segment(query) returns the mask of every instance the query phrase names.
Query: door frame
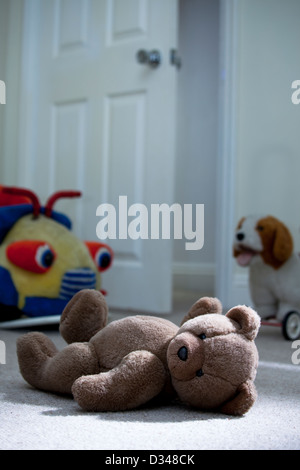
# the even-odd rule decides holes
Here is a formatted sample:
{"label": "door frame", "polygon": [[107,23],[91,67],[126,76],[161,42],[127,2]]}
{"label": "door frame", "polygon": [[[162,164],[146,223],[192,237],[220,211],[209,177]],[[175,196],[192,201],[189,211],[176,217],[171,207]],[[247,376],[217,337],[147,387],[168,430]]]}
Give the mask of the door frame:
{"label": "door frame", "polygon": [[236,224],[236,191],[237,183],[236,179],[237,153],[236,145],[237,139],[237,112],[238,68],[238,63],[240,36],[239,26],[240,22],[240,0],[220,0],[220,48],[219,123],[217,171],[217,184],[216,259],[215,294],[222,302],[226,309],[231,308],[233,304],[242,303],[249,299],[248,286],[248,274],[236,274],[232,250],[233,235]]}

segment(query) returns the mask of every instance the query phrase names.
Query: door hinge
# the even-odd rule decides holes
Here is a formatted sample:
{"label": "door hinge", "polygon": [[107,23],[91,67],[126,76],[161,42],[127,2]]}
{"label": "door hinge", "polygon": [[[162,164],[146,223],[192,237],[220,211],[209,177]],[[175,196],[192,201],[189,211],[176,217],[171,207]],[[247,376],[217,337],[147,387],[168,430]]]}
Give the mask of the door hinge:
{"label": "door hinge", "polygon": [[171,65],[173,65],[178,69],[180,69],[182,65],[182,62],[177,50],[178,49],[171,49],[170,52],[170,61]]}

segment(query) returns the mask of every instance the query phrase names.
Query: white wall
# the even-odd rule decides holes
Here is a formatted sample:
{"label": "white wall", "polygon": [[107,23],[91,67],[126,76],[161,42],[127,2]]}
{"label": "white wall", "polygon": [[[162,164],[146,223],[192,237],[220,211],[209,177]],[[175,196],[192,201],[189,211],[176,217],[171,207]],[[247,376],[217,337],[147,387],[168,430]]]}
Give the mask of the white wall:
{"label": "white wall", "polygon": [[[6,59],[7,37],[8,14],[9,8],[9,0],[0,0],[0,80],[6,81]],[[0,175],[2,175],[4,170],[3,164],[4,162],[3,151],[4,127],[5,111],[5,105],[0,105]]]}
{"label": "white wall", "polygon": [[175,241],[174,252],[174,272],[175,288],[183,288],[211,293],[214,287],[215,255],[216,199],[216,170],[217,148],[219,50],[219,0],[180,0],[179,51],[183,65],[179,73],[178,134],[178,144],[175,200],[182,204],[186,203],[195,205],[201,203],[205,205],[205,242],[202,250],[189,252],[184,250],[184,241]]}
{"label": "white wall", "polygon": [[219,244],[216,293],[227,307],[240,303],[249,303],[248,270],[238,268],[232,257],[232,245],[234,229],[240,217],[253,213],[257,214],[266,213],[278,217],[288,225],[294,237],[296,249],[300,249],[300,187],[299,183],[300,167],[300,107],[291,103],[292,90],[291,85],[293,81],[300,78],[298,52],[300,41],[300,0],[222,0],[222,14],[225,18],[222,57],[225,66],[223,81],[220,85],[223,114],[223,126],[220,133],[221,141],[219,164],[222,168],[220,182],[223,199],[227,199],[225,204],[220,203],[219,217],[223,218],[219,232]]}
{"label": "white wall", "polygon": [[[300,33],[300,0],[243,0],[241,7],[239,59],[239,82],[237,140],[237,182],[236,205],[237,220],[242,216],[251,213],[262,213],[274,215],[285,222],[293,234],[296,249],[300,250],[300,185],[299,181],[300,171],[300,106],[293,105],[291,101],[291,83],[296,79],[300,79],[299,61],[295,58],[299,55]],[[246,274],[245,283],[247,284],[247,272],[236,267],[237,278]]]}
{"label": "white wall", "polygon": [[4,69],[6,88],[6,105],[1,107],[0,116],[0,183],[13,185],[17,183],[18,173],[17,163],[19,148],[18,144],[20,91],[20,83],[22,52],[22,21],[24,0],[0,0],[0,79],[3,79],[1,71]]}
{"label": "white wall", "polygon": [[300,186],[299,182],[300,168],[300,106],[293,105],[291,101],[291,83],[296,79],[300,79],[299,56],[300,32],[300,0],[243,0],[241,5],[239,59],[238,117],[237,128],[237,217],[250,213],[269,213],[286,221],[295,234],[299,248],[300,206]]}

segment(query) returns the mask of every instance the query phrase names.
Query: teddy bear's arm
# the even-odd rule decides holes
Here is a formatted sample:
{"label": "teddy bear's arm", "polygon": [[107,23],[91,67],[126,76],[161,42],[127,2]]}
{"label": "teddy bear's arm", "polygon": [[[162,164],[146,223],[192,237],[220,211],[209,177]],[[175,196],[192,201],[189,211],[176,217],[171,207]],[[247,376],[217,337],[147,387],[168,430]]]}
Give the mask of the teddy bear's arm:
{"label": "teddy bear's arm", "polygon": [[95,375],[78,378],[71,389],[75,399],[82,408],[88,411],[121,411],[135,408],[144,404],[159,394],[163,389],[167,379],[167,373],[162,363],[159,358],[150,352],[146,351],[135,351],[128,354],[117,367],[109,371]]}
{"label": "teddy bear's arm", "polygon": [[257,396],[256,389],[254,383],[249,380],[238,387],[237,395],[230,401],[229,401],[222,406],[220,411],[225,414],[239,416],[241,416],[247,412],[252,406],[256,400]]}

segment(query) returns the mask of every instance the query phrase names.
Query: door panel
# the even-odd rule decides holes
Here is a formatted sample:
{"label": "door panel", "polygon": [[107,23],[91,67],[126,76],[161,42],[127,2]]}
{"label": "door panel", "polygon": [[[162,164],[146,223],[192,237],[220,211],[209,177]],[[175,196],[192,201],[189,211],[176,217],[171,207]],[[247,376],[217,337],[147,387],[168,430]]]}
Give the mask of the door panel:
{"label": "door panel", "polygon": [[[172,203],[175,153],[176,96],[177,69],[169,62],[169,50],[177,46],[177,0],[62,0],[25,0],[25,31],[31,31],[24,38],[24,53],[22,89],[25,98],[21,107],[21,140],[24,144],[20,156],[20,184],[33,188],[44,202],[52,192],[61,189],[80,189],[84,197],[77,201],[59,201],[56,209],[68,212],[74,222],[74,231],[83,239],[96,239],[97,207],[104,203],[113,204],[118,211],[119,196],[127,196],[128,207],[135,203],[144,203],[149,210],[152,203]],[[113,268],[103,276],[103,286],[109,293],[108,300],[111,306],[155,312],[168,312],[171,308],[172,276],[172,243],[158,240],[133,240],[127,239],[107,240],[117,254]],[[157,47],[162,53],[162,64],[155,69],[137,62],[135,53],[140,49],[150,50]]]}

